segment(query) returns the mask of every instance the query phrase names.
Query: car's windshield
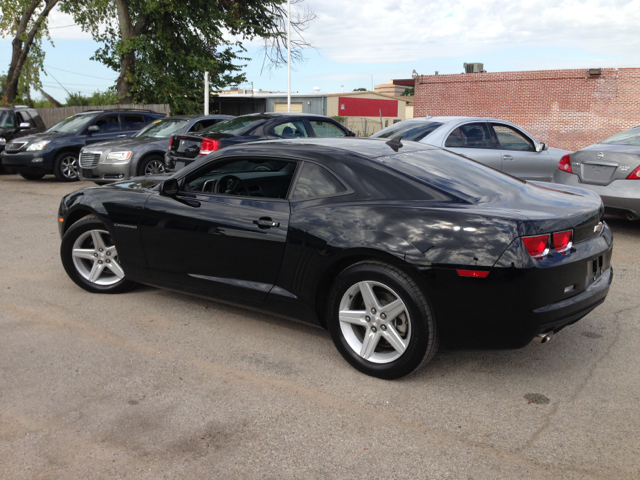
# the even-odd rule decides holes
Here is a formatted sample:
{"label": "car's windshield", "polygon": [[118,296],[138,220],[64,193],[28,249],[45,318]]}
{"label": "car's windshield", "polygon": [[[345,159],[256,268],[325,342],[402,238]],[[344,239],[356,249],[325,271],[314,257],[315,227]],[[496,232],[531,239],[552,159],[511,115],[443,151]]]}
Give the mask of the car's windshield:
{"label": "car's windshield", "polygon": [[187,119],[170,119],[165,119],[157,120],[144,128],[134,136],[140,137],[167,138],[178,132],[188,123]]}
{"label": "car's windshield", "polygon": [[623,145],[640,146],[640,127],[637,127],[615,135],[599,143],[605,144],[618,145]]}
{"label": "car's windshield", "polygon": [[99,114],[99,112],[91,114],[80,114],[68,117],[65,119],[59,122],[47,130],[47,132],[75,133],[82,129],[85,125]]}
{"label": "car's windshield", "polygon": [[15,123],[14,116],[12,112],[8,110],[1,110],[0,113],[0,128],[13,128],[15,127]]}
{"label": "car's windshield", "polygon": [[373,138],[393,138],[399,136],[401,136],[403,140],[418,141],[435,130],[444,123],[434,121],[430,122],[424,121],[403,121],[392,125],[372,135]]}
{"label": "car's windshield", "polygon": [[269,117],[250,115],[252,116],[243,116],[234,118],[220,122],[205,129],[202,133],[223,133],[235,135],[246,127],[256,122],[267,120]]}

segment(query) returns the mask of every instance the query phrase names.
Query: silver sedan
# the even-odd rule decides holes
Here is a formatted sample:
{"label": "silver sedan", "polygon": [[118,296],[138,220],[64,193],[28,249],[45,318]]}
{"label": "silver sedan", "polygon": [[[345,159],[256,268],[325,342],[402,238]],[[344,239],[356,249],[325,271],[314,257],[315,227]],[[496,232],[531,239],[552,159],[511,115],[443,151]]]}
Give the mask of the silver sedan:
{"label": "silver sedan", "polygon": [[563,160],[558,167],[554,179],[556,183],[583,187],[594,191],[600,195],[608,212],[621,215],[630,220],[640,219],[640,126],[615,135],[603,141],[572,153],[568,158]]}
{"label": "silver sedan", "polygon": [[544,143],[539,142],[522,128],[508,121],[493,118],[440,116],[408,119],[392,125],[376,133],[371,137],[390,138],[401,136],[403,140],[418,141],[449,150],[525,180],[552,182],[560,160],[568,151],[549,147]]}

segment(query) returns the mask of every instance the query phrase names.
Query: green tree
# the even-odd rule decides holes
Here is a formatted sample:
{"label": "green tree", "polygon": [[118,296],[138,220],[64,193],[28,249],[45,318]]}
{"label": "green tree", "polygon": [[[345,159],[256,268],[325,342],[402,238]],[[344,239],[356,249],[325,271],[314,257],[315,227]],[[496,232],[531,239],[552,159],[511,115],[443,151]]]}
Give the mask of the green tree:
{"label": "green tree", "polygon": [[114,86],[104,91],[97,91],[89,96],[82,95],[80,92],[76,93],[70,93],[67,97],[65,106],[90,106],[113,105],[118,103],[118,96]]}
{"label": "green tree", "polygon": [[367,90],[366,88],[360,87],[361,88],[357,88],[352,91],[356,92],[366,92]]}
{"label": "green tree", "polygon": [[[221,89],[228,85],[242,83],[245,79],[240,62],[244,61],[242,41],[261,37],[276,47],[286,33],[282,28],[282,6],[285,0],[251,0],[240,2],[232,0],[79,0],[65,4],[61,9],[69,13],[103,45],[93,57],[119,73],[116,88],[121,103],[170,103],[172,112],[185,113],[201,110],[204,71],[210,72],[211,89]],[[277,60],[278,56],[272,53],[272,57]]]}
{"label": "green tree", "polygon": [[402,96],[413,96],[414,94],[414,88],[406,88],[401,95]]}
{"label": "green tree", "polygon": [[3,96],[3,103],[8,104],[14,103],[20,94],[26,94],[26,98],[30,100],[30,87],[40,88],[39,74],[44,58],[44,52],[42,48],[43,37],[49,39],[46,20],[50,12],[60,0],[0,0],[0,35],[13,37],[11,61],[4,85]]}

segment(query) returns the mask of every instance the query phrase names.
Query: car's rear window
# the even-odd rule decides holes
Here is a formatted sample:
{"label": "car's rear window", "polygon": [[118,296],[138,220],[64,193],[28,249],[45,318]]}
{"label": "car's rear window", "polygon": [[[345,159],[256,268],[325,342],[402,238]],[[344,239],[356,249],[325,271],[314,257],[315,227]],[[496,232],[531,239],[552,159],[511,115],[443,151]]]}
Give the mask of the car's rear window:
{"label": "car's rear window", "polygon": [[640,146],[640,126],[632,129],[622,132],[611,137],[599,143],[605,144],[620,145]]}
{"label": "car's rear window", "polygon": [[418,121],[403,121],[385,128],[371,136],[375,138],[393,138],[399,136],[401,136],[403,140],[418,141],[434,131],[444,123],[439,122]]}
{"label": "car's rear window", "polygon": [[436,189],[471,202],[476,202],[491,196],[491,192],[501,193],[515,187],[519,188],[522,184],[526,182],[450,152],[437,149],[431,149],[422,151],[402,153],[377,158],[375,160]]}

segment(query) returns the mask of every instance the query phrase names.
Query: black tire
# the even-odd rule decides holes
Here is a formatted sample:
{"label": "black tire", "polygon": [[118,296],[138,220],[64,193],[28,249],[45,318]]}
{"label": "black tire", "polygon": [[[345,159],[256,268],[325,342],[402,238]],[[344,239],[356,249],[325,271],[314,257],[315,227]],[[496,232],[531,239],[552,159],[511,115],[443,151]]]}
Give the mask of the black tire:
{"label": "black tire", "polygon": [[56,156],[54,163],[53,170],[54,175],[59,181],[68,182],[79,181],[79,169],[78,154],[73,152],[62,152]]}
{"label": "black tire", "polygon": [[166,166],[162,157],[158,155],[149,155],[141,160],[138,166],[137,170],[137,174],[141,176],[164,173],[166,172]]}
{"label": "black tire", "polygon": [[[129,290],[137,284],[127,279],[120,266],[116,250],[109,232],[103,223],[95,215],[89,215],[72,225],[64,235],[61,245],[60,252],[62,263],[68,275],[78,286],[92,293],[121,293]],[[93,236],[97,231],[103,243],[103,250],[97,251],[102,247],[94,242]],[[79,258],[73,253],[74,247],[92,258]],[[101,272],[95,280],[90,279],[94,267]],[[93,248],[96,253],[89,253]]]}
{"label": "black tire", "polygon": [[[335,280],[330,290],[327,307],[327,324],[334,343],[341,354],[353,367],[368,375],[384,379],[396,379],[407,375],[417,370],[433,358],[438,349],[439,343],[435,320],[424,293],[412,278],[401,270],[385,263],[376,261],[365,261],[353,265],[342,272]],[[369,285],[380,308],[373,313],[365,304],[361,289],[363,284]],[[363,318],[349,322],[340,322],[340,309],[353,310],[353,319],[358,315],[367,315]],[[368,336],[378,338],[369,358],[365,358],[365,341]],[[384,314],[386,307],[394,302],[402,313],[392,313],[393,308],[389,310],[389,318]],[[387,338],[399,338],[403,343],[400,349],[395,348]],[[343,313],[343,319],[349,316]],[[360,352],[355,350],[362,348]]]}
{"label": "black tire", "polygon": [[35,174],[23,173],[18,174],[25,179],[28,180],[33,181],[42,179],[44,176],[44,174]]}

